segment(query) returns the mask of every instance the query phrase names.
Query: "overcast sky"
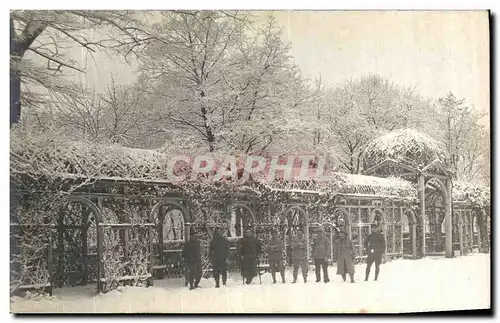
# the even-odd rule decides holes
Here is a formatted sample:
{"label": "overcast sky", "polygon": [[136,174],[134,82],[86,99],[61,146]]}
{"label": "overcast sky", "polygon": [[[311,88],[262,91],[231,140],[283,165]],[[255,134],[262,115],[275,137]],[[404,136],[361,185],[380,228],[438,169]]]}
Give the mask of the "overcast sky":
{"label": "overcast sky", "polygon": [[[283,37],[292,44],[291,54],[304,75],[315,77],[320,75],[328,86],[339,86],[347,79],[372,73],[376,73],[389,78],[399,85],[413,85],[422,96],[434,99],[445,95],[451,90],[458,98],[465,98],[467,103],[482,111],[489,112],[489,26],[487,11],[389,11],[385,12],[371,11],[274,11],[274,15],[283,27]],[[127,65],[118,59],[99,56],[97,62],[88,61],[86,76],[80,76],[90,85],[94,85],[99,89],[105,88],[112,74],[122,83],[134,82],[135,64]],[[258,15],[263,18],[270,12],[259,12]],[[85,59],[87,54],[82,53],[80,58]]]}

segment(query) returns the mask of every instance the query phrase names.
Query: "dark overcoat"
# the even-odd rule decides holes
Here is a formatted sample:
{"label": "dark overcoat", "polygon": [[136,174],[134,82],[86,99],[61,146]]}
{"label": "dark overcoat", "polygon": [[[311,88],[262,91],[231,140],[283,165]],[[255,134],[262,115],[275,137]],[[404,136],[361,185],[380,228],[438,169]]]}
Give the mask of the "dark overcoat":
{"label": "dark overcoat", "polygon": [[385,251],[386,245],[384,235],[378,232],[372,232],[367,238],[365,241],[364,245],[367,250],[369,255],[372,255],[378,257],[379,257],[386,252]]}
{"label": "dark overcoat", "polygon": [[184,246],[182,254],[185,262],[185,265],[189,268],[196,268],[201,265],[201,246],[199,241],[197,240],[191,240],[187,242],[186,242]]}
{"label": "dark overcoat", "polygon": [[314,259],[326,259],[330,258],[331,254],[331,248],[330,241],[326,236],[322,235],[318,235],[315,239],[313,245],[312,251],[312,255]]}
{"label": "dark overcoat", "polygon": [[254,237],[243,237],[239,242],[238,250],[241,261],[241,275],[246,278],[253,278],[257,276],[257,264],[259,257],[261,253],[261,241]]}
{"label": "dark overcoat", "polygon": [[215,236],[210,243],[209,252],[209,258],[211,262],[213,267],[222,267],[226,265],[227,260],[230,256],[230,246],[229,242],[225,237],[221,236]]}

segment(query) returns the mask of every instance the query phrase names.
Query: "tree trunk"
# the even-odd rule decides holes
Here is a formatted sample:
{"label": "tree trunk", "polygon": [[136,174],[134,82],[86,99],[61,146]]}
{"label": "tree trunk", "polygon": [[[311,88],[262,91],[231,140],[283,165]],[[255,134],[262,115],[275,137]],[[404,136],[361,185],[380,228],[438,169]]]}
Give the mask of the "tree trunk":
{"label": "tree trunk", "polygon": [[[21,113],[21,78],[18,71],[12,69],[12,66],[10,69],[10,126],[11,126],[19,121]],[[10,20],[10,50],[11,64],[20,62],[21,58],[21,48],[20,43],[16,41],[16,36],[14,28],[14,23],[12,17]]]}
{"label": "tree trunk", "polygon": [[20,120],[21,112],[21,76],[19,70],[12,70],[12,63],[20,63],[25,53],[29,48],[35,39],[44,31],[48,24],[47,22],[39,20],[33,20],[27,23],[23,31],[19,37],[17,35],[14,26],[14,21],[12,17],[10,19],[10,62],[11,66],[10,71],[10,126],[16,123]]}

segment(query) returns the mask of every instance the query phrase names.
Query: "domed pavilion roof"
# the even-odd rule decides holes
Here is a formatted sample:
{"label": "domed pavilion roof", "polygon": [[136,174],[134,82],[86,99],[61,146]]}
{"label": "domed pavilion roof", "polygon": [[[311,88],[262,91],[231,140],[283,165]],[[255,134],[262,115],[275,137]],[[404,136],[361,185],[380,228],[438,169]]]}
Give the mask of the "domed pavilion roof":
{"label": "domed pavilion roof", "polygon": [[[400,129],[382,136],[372,141],[366,148],[363,153],[363,165],[366,173],[374,173],[375,170],[381,167],[385,164],[390,164],[393,166],[397,164],[403,168],[416,171],[422,171],[433,167],[434,169],[438,168],[440,172],[449,174],[449,169],[446,165],[448,157],[444,145],[426,134],[412,129]],[[395,171],[394,166],[390,171]]]}

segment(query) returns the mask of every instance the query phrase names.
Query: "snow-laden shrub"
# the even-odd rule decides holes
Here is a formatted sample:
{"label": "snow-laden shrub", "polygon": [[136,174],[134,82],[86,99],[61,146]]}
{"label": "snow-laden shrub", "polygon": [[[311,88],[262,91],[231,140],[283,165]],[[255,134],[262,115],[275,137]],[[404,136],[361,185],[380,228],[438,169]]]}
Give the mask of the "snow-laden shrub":
{"label": "snow-laden shrub", "polygon": [[464,182],[458,181],[453,183],[452,193],[453,197],[453,201],[459,201],[466,202],[474,207],[484,208],[490,206],[490,201],[491,195],[490,188],[483,185],[475,184],[468,182]]}

